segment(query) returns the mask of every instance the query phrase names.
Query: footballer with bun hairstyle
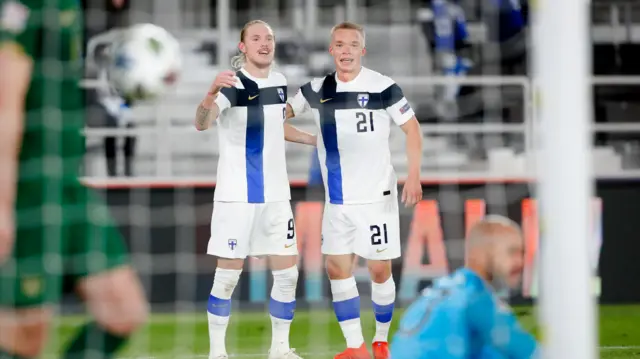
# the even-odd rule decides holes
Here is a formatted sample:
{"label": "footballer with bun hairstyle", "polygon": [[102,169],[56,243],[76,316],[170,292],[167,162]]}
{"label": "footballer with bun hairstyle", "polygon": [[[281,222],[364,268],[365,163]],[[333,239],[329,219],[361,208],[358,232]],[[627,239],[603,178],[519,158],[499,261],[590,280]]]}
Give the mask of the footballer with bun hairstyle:
{"label": "footballer with bun hairstyle", "polygon": [[289,332],[296,305],[295,296],[298,277],[297,259],[298,253],[294,220],[290,203],[290,190],[285,158],[285,132],[303,144],[315,145],[315,136],[300,131],[284,122],[287,96],[287,82],[284,75],[274,69],[275,34],[265,21],[253,20],[243,27],[238,45],[239,54],[232,59],[233,69],[219,73],[196,111],[195,126],[198,130],[206,130],[213,123],[217,123],[220,151],[210,237],[207,253],[217,257],[217,266],[208,306],[210,345],[209,359],[222,359],[228,357],[225,345],[225,336],[230,314],[231,296],[237,284],[247,256],[267,256],[274,278],[269,306],[272,328],[272,340],[269,359],[300,359],[299,355],[289,346]]}

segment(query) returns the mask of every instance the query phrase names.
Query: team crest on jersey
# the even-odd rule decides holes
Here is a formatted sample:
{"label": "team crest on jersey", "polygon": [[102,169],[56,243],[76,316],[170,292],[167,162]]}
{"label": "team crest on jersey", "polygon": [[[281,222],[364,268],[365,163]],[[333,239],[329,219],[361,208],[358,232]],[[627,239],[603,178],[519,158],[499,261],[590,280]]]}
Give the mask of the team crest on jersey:
{"label": "team crest on jersey", "polygon": [[228,245],[231,250],[234,250],[237,245],[237,240],[235,239],[229,239],[228,241]]}
{"label": "team crest on jersey", "polygon": [[284,96],[284,92],[282,88],[278,88],[277,91],[279,96],[282,102],[283,101],[284,103],[285,99]]}
{"label": "team crest on jersey", "polygon": [[369,94],[358,94],[357,99],[358,103],[360,107],[365,108],[367,105],[369,101]]}
{"label": "team crest on jersey", "polygon": [[21,289],[23,294],[29,297],[34,297],[38,295],[42,292],[44,286],[43,279],[39,276],[28,276],[30,277],[23,278],[21,282]]}

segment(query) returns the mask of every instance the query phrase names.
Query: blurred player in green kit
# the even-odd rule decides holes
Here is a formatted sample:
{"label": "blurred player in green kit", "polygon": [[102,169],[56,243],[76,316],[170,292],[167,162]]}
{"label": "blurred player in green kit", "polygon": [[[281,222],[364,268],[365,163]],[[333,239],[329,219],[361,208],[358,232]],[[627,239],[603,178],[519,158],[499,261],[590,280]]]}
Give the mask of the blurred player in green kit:
{"label": "blurred player in green kit", "polygon": [[79,84],[83,71],[81,55],[82,14],[78,0],[0,0],[0,359],[34,358],[40,355],[45,344],[55,305],[61,296],[63,279],[72,279],[77,292],[87,305],[93,319],[82,327],[64,350],[63,358],[110,358],[124,344],[126,340],[146,319],[147,303],[137,276],[129,265],[123,240],[117,228],[111,220],[105,204],[79,182],[78,175],[84,152],[84,140],[81,134],[84,124],[84,100]]}

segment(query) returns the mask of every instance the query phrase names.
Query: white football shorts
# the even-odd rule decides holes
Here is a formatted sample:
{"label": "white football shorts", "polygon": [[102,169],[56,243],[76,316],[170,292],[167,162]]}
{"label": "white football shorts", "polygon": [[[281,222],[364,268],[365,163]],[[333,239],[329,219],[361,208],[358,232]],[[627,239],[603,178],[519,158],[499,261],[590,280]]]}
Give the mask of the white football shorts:
{"label": "white football shorts", "polygon": [[259,203],[225,202],[214,202],[211,224],[211,236],[208,243],[207,254],[229,259],[243,259],[250,255],[256,257],[270,255],[298,255],[294,219],[289,200],[280,202]]}
{"label": "white football shorts", "polygon": [[329,255],[355,254],[363,258],[371,260],[386,260],[398,258],[401,254],[401,248],[398,205],[397,194],[392,193],[382,202],[362,204],[352,204],[342,205],[326,203],[323,216],[322,229],[322,254]]}

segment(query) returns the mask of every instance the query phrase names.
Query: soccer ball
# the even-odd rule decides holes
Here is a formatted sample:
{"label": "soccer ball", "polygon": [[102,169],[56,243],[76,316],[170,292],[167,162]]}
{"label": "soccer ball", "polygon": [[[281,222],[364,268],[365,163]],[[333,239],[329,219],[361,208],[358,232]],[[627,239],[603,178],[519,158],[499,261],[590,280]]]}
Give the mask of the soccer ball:
{"label": "soccer ball", "polygon": [[164,94],[177,81],[181,68],[181,60],[179,43],[171,34],[161,27],[151,24],[139,24],[123,30],[120,36],[114,40],[109,49],[107,69],[107,77],[110,84],[124,99],[135,102],[155,99]]}

